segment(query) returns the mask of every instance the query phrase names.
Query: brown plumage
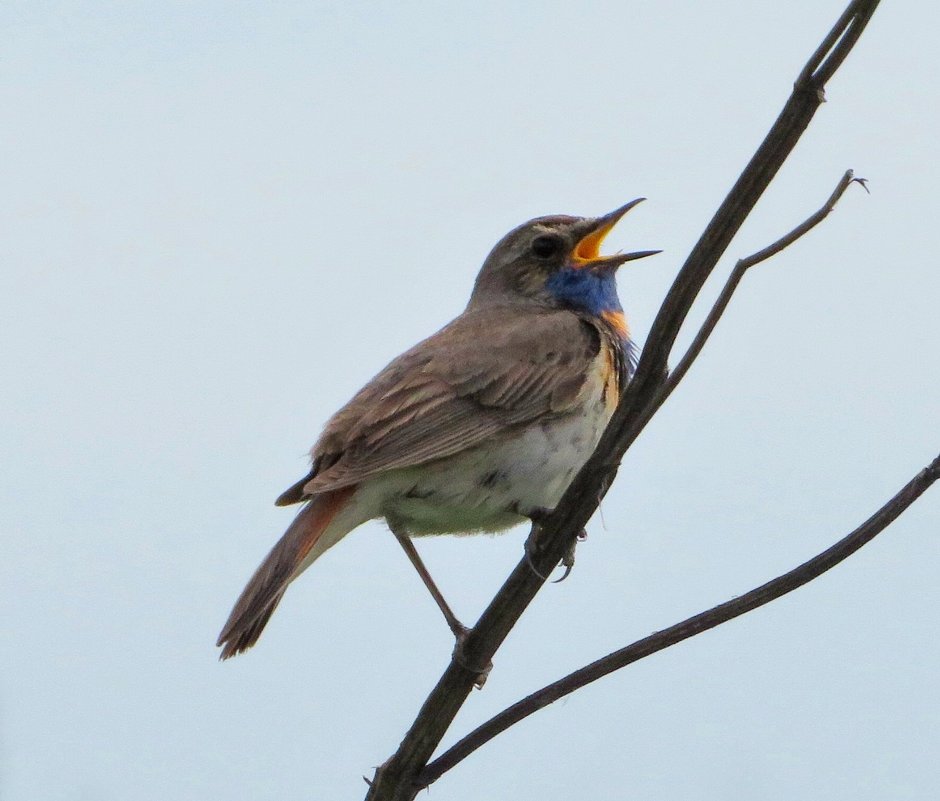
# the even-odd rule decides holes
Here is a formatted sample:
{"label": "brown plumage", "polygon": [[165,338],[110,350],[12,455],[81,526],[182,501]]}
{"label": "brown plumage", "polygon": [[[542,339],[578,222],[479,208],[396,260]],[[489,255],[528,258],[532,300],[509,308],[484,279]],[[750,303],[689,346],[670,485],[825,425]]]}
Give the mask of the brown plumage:
{"label": "brown plumage", "polygon": [[[277,505],[309,502],[262,563],[244,589],[219,637],[223,660],[253,646],[293,577],[338,509],[337,499],[345,502],[357,484],[382,472],[421,465],[469,449],[491,438],[503,436],[534,419],[546,420],[569,412],[586,382],[587,372],[600,349],[601,329],[569,312],[558,310],[527,310],[509,318],[488,308],[463,315],[392,362],[330,419],[312,452],[314,470],[278,497]],[[526,322],[521,331],[517,327],[520,317]]]}
{"label": "brown plumage", "polygon": [[[223,660],[254,645],[290,582],[339,539],[365,521],[384,516],[431,588],[433,583],[406,537],[425,534],[500,530],[521,521],[533,510],[553,506],[600,436],[630,371],[632,353],[613,275],[619,265],[650,252],[599,256],[601,239],[635,202],[600,218],[542,217],[514,229],[496,245],[481,268],[467,310],[444,328],[394,360],[330,419],[312,451],[312,471],[278,497],[277,504],[307,503],[246,585],[219,636]],[[434,589],[435,595],[455,635],[465,631]]]}
{"label": "brown plumage", "polygon": [[296,484],[278,500],[296,502],[312,495],[356,484],[383,471],[417,466],[463,451],[533,420],[545,420],[568,413],[578,401],[594,358],[600,350],[603,324],[587,321],[566,310],[521,309],[508,316],[503,309],[486,308],[466,313],[389,364],[328,422],[311,455],[317,467],[299,488]]}
{"label": "brown plumage", "polygon": [[254,645],[290,583],[324,531],[352,494],[352,487],[315,496],[301,511],[255,572],[236,602],[215,644],[222,647],[221,659],[226,659]]}

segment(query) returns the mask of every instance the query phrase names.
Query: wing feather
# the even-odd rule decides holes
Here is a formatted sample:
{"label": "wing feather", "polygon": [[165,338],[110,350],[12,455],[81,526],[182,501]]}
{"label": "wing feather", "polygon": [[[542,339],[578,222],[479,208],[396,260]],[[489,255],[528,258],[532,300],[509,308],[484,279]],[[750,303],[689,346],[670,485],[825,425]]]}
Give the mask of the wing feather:
{"label": "wing feather", "polygon": [[303,497],[350,486],[383,471],[415,466],[458,453],[531,421],[570,412],[578,402],[601,344],[598,328],[569,311],[500,308],[468,312],[388,365],[329,421],[312,452],[314,463],[322,466],[303,487]]}

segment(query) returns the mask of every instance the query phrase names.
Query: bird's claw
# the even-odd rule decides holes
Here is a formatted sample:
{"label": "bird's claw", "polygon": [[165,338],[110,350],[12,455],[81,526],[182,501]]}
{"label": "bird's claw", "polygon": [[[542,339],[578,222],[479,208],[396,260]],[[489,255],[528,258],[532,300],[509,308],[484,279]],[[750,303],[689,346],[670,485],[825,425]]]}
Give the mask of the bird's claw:
{"label": "bird's claw", "polygon": [[531,570],[540,578],[544,581],[548,581],[549,577],[542,574],[535,565],[532,558],[533,553],[537,550],[537,545],[535,541],[535,528],[527,539],[524,548],[525,557]]}
{"label": "bird's claw", "polygon": [[587,535],[586,530],[582,530],[578,535],[576,539],[571,542],[560,563],[565,569],[563,575],[559,578],[551,583],[560,583],[566,579],[570,574],[575,563],[575,552],[577,543],[586,539]]}
{"label": "bird's claw", "polygon": [[562,576],[552,582],[557,584],[563,582],[570,574],[573,568],[575,560],[575,552],[576,540],[571,543],[571,544],[565,553],[560,564],[560,565],[564,567],[564,572]]}
{"label": "bird's claw", "polygon": [[573,566],[573,564],[566,564],[562,562],[565,568],[563,575],[557,579],[550,582],[555,584],[563,582],[570,574]]}
{"label": "bird's claw", "polygon": [[[559,564],[565,568],[564,574],[558,579],[551,581],[551,583],[560,583],[566,579],[570,574],[573,568],[575,561],[575,551],[577,543],[586,539],[587,535],[586,530],[582,530],[572,542],[566,550]],[[536,567],[532,559],[533,553],[537,550],[536,533],[536,528],[533,528],[532,532],[525,542],[525,556],[531,570],[540,578],[544,581],[549,581],[549,577],[542,574]]]}

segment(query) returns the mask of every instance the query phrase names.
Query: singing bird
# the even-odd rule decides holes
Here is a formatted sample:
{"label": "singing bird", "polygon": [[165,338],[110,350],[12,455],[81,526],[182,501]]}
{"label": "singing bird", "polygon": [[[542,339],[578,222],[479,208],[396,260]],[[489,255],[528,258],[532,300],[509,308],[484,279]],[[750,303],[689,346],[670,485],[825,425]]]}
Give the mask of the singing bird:
{"label": "singing bird", "polygon": [[422,563],[410,538],[428,535],[501,531],[555,507],[573,477],[592,453],[634,368],[634,349],[617,291],[615,273],[619,265],[660,251],[599,255],[606,234],[642,197],[600,217],[544,216],[515,228],[496,244],[480,269],[467,308],[449,324],[392,361],[329,420],[311,452],[312,470],[277,499],[277,505],[305,504],[243,589],[217,641],[223,660],[254,646],[290,583],[349,532],[369,520],[383,518],[429,588],[459,643],[467,630],[453,614]]}

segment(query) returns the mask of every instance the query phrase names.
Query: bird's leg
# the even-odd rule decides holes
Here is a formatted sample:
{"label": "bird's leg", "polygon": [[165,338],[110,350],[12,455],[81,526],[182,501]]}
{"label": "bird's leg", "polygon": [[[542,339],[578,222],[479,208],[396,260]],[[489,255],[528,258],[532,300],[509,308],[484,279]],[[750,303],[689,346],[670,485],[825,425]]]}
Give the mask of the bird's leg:
{"label": "bird's leg", "polygon": [[441,593],[419,555],[410,537],[393,530],[394,535],[439,607],[445,618],[450,629],[459,642],[465,637],[469,629],[458,620]]}
{"label": "bird's leg", "polygon": [[478,690],[482,688],[492,668],[492,661],[482,668],[476,668],[470,665],[464,656],[464,645],[470,630],[459,621],[447,603],[420,557],[410,537],[390,527],[392,532],[403,549],[442,612],[456,640],[454,652],[454,658],[464,667],[477,674],[475,685]]}

